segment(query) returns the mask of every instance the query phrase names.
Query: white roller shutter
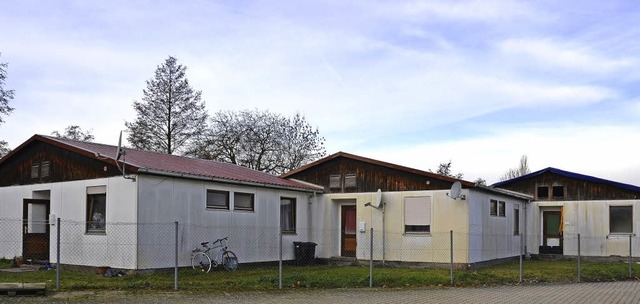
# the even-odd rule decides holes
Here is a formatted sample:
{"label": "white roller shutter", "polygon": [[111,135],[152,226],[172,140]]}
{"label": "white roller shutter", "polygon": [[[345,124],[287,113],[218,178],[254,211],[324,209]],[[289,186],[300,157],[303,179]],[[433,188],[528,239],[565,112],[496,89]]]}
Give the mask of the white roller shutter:
{"label": "white roller shutter", "polygon": [[431,221],[431,197],[427,196],[421,197],[405,197],[405,225],[420,226],[430,225]]}

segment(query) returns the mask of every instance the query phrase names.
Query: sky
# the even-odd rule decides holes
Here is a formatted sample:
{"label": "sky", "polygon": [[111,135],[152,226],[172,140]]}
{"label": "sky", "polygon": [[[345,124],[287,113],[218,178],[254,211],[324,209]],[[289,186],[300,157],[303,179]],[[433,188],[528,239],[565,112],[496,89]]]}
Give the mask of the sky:
{"label": "sky", "polygon": [[341,151],[423,170],[436,170],[440,163],[451,161],[453,173],[463,173],[465,180],[485,179],[490,185],[509,169],[518,166],[521,155],[527,155],[531,171],[552,167],[640,186],[640,7],[635,1],[402,1],[303,1],[141,0],[79,1],[1,0],[0,7],[0,62],[9,63],[5,89],[14,89],[13,112],[0,127],[0,138],[14,148],[35,134],[47,135],[73,124],[93,133],[96,142],[115,145],[125,122],[135,121],[134,101],[142,98],[146,80],[151,79],[156,68],[172,55],[187,68],[186,76],[194,89],[201,91],[209,114],[222,110],[260,109],[291,116],[299,112],[322,133],[328,155]]}

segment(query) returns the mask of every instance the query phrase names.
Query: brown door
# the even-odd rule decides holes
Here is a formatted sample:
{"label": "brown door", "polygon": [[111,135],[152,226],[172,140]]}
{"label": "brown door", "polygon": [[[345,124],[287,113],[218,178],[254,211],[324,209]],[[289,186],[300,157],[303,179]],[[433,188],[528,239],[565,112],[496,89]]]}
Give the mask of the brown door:
{"label": "brown door", "polygon": [[562,250],[563,244],[561,224],[562,218],[562,211],[543,211],[543,245],[544,249],[542,253],[549,253],[562,254]]}
{"label": "brown door", "polygon": [[342,206],[341,209],[341,255],[347,257],[356,257],[356,206],[351,205],[349,206]]}
{"label": "brown door", "polygon": [[49,200],[29,199],[23,199],[23,225],[22,229],[23,239],[23,257],[25,260],[40,261],[49,261],[49,234],[50,232],[48,219],[50,207],[49,204]]}

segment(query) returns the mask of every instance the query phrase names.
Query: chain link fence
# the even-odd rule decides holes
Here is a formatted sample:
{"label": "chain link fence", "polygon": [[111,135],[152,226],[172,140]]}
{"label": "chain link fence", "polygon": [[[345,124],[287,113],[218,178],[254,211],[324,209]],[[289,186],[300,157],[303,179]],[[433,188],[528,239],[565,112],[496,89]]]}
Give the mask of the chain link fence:
{"label": "chain link fence", "polygon": [[[209,226],[187,225],[176,222],[168,223],[105,223],[103,230],[97,229],[88,223],[59,219],[54,223],[26,223],[21,219],[0,219],[0,258],[16,261],[21,257],[25,264],[51,266],[57,272],[56,285],[59,290],[65,282],[65,270],[76,270],[108,276],[120,276],[151,272],[173,278],[173,289],[189,288],[189,284],[180,283],[195,272],[202,272],[201,266],[193,269],[192,254],[217,245],[216,240],[228,238],[227,246],[237,257],[237,269],[229,275],[223,275],[226,261],[220,246],[209,251],[212,266],[211,275],[225,281],[215,286],[234,286],[234,278],[256,274],[258,283],[264,283],[283,288],[294,288],[300,285],[314,284],[303,274],[313,272],[315,276],[330,281],[338,267],[353,267],[353,272],[360,273],[362,286],[376,286],[377,272],[392,271],[396,268],[411,268],[420,269],[433,268],[448,269],[450,284],[455,284],[457,276],[477,267],[494,263],[515,262],[520,264],[518,283],[527,277],[528,254],[524,251],[526,239],[531,243],[541,239],[545,236],[504,234],[472,233],[450,231],[413,234],[399,232],[368,230],[346,233],[338,229],[297,229],[292,233],[281,233],[279,227],[267,226]],[[563,234],[561,241],[562,253],[550,256],[555,259],[575,261],[576,280],[580,282],[583,272],[598,272],[582,262],[592,260],[612,262],[628,270],[629,277],[633,276],[634,255],[639,249],[634,235],[587,237],[576,234]],[[533,255],[533,259],[543,259],[546,255]],[[43,249],[47,252],[45,257],[40,255]]]}

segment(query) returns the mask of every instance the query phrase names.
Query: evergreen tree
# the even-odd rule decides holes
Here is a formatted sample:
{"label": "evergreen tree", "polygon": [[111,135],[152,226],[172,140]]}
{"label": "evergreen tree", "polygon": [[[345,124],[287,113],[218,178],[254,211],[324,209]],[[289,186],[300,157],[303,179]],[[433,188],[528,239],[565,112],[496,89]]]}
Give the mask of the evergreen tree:
{"label": "evergreen tree", "polygon": [[143,91],[142,101],[134,101],[133,106],[137,113],[137,119],[133,122],[124,122],[129,131],[128,141],[134,148],[171,154],[177,153],[181,154],[194,144],[195,139],[205,130],[207,115],[204,104],[201,100],[201,91],[194,91],[190,85],[185,75],[186,67],[178,64],[176,58],[170,56],[163,64],[157,67],[154,78],[146,81],[147,87]]}

